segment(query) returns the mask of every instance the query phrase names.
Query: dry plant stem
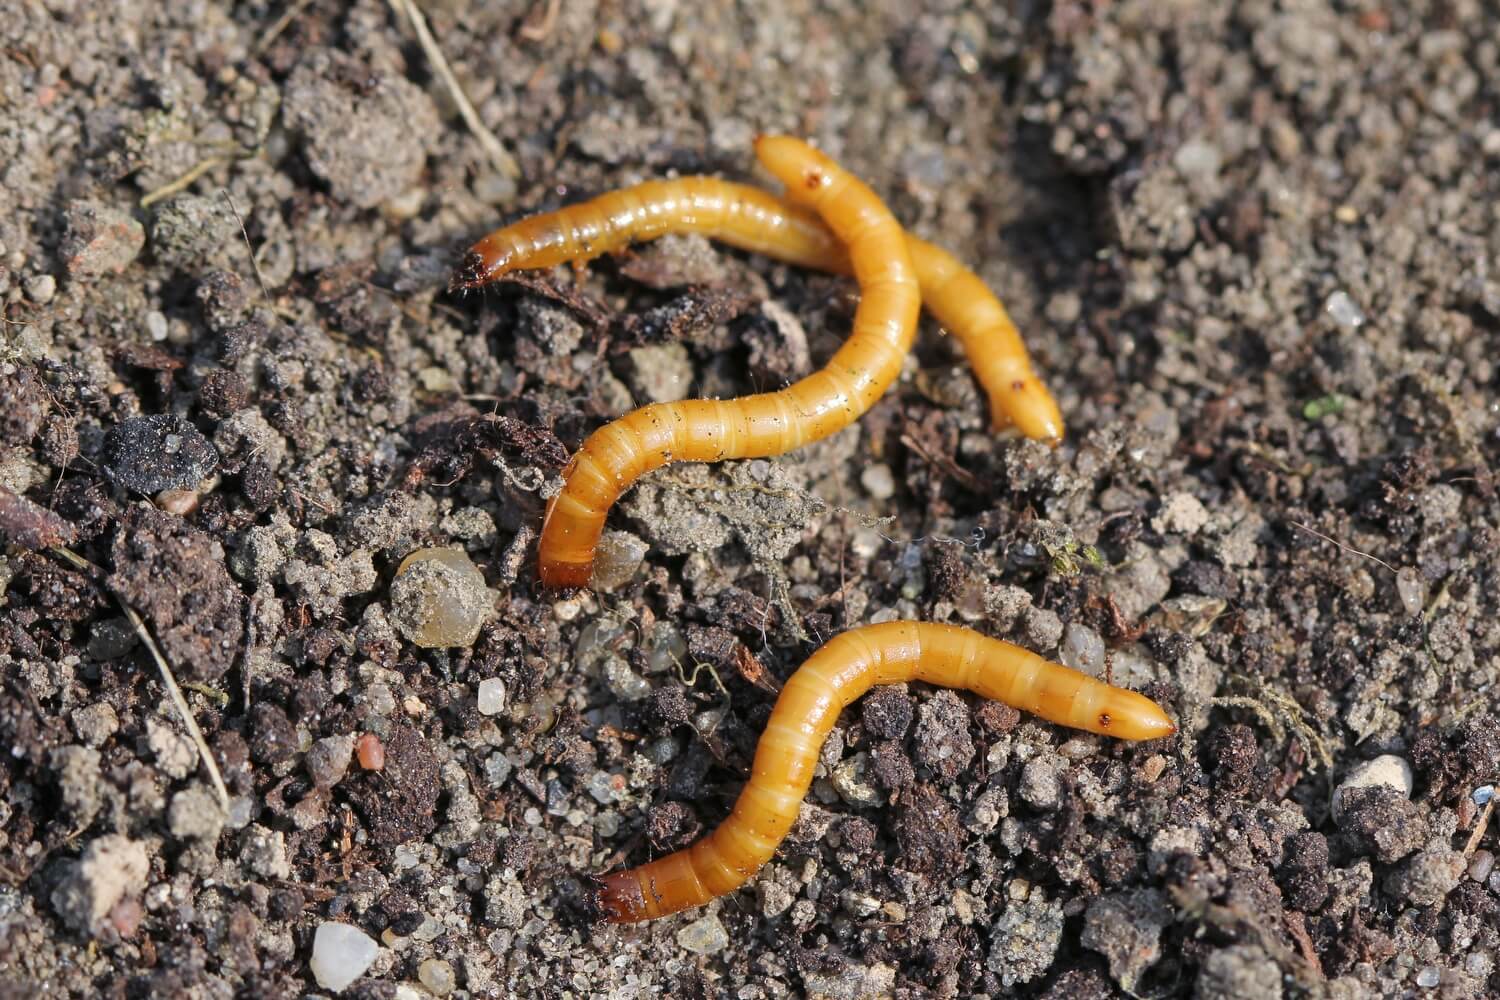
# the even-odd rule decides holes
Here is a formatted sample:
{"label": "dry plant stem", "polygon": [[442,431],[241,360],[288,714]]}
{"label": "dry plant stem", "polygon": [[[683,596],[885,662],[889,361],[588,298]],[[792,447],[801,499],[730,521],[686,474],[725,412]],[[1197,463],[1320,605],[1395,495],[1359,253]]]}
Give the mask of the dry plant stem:
{"label": "dry plant stem", "polygon": [[[903,232],[882,202],[867,186],[807,144],[789,137],[761,137],[755,146],[761,162],[788,185],[788,195],[814,208],[846,246],[862,293],[850,337],[823,369],[782,390],[728,401],[709,399],[647,405],[592,433],[564,471],[565,489],[548,504],[539,547],[541,582],[548,587],[584,587],[590,582],[595,552],[610,506],[641,476],[671,461],[710,461],[778,455],[834,434],[866,412],[897,377],[914,335],[920,295]],[[561,246],[564,258],[578,255]]]}
{"label": "dry plant stem", "polygon": [[[222,807],[227,815],[230,808],[230,797],[214,758],[170,667],[138,613],[121,596],[111,588],[112,593],[141,641],[149,651],[158,668],[173,703],[197,749],[217,793]],[[101,569],[71,550],[61,546],[53,546],[51,550],[60,558],[79,569],[101,578],[103,574]]]}
{"label": "dry plant stem", "polygon": [[848,631],[825,644],[785,684],[760,741],[749,780],[729,817],[709,836],[690,847],[640,867],[603,877],[596,900],[606,920],[628,922],[655,918],[708,902],[741,886],[769,860],[796,819],[823,744],[843,709],[875,685],[917,681],[968,690],[1065,726],[1130,740],[1170,737],[1177,728],[1156,703],[1137,693],[1111,686],[1013,645],[961,627],[921,622],[891,622]]}
{"label": "dry plant stem", "polygon": [[[477,287],[518,270],[582,262],[667,233],[698,233],[743,250],[760,253],[783,262],[840,274],[851,274],[851,263],[843,244],[814,212],[755,187],[707,176],[647,182],[552,212],[533,216],[493,232],[471,248],[454,282],[455,287]],[[1036,375],[1021,336],[1002,304],[977,275],[947,251],[907,233],[906,240],[924,303],[940,325],[959,341],[988,397],[995,428],[1013,426],[1027,437],[1054,443],[1062,438],[1065,428],[1057,403]]]}
{"label": "dry plant stem", "polygon": [[484,123],[467,97],[432,34],[420,9],[413,0],[388,0],[391,7],[398,15],[404,15],[410,22],[424,53],[447,89],[465,123],[484,149],[493,166],[512,181],[521,177],[521,171],[518,164],[495,135]]}
{"label": "dry plant stem", "polygon": [[212,156],[201,161],[172,181],[144,195],[139,202],[140,208],[147,208],[159,201],[172,196],[186,189],[199,178],[218,166],[230,162],[229,156]]}
{"label": "dry plant stem", "polygon": [[1481,841],[1486,831],[1495,807],[1495,799],[1492,795],[1486,806],[1468,840],[1463,852],[1464,856],[1468,857],[1472,855]]}

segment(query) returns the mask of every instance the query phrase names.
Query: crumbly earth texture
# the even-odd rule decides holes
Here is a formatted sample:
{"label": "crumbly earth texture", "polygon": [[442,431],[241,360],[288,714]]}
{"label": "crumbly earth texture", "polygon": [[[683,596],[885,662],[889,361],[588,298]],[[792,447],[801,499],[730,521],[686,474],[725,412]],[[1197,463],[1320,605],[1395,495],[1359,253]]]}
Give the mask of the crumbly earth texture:
{"label": "crumbly earth texture", "polygon": [[[1500,441],[1493,399],[1500,339],[1500,62],[1492,3],[1210,0],[962,4],[945,1],[422,3],[458,81],[519,171],[477,141],[405,18],[384,1],[230,4],[49,1],[11,5],[0,26],[0,487],[0,692],[0,996],[297,997],[317,990],[309,965],[320,923],[353,924],[381,949],[343,996],[558,997],[1479,997],[1500,995],[1500,843],[1482,789],[1500,779]],[[961,357],[928,323],[901,381],[853,428],[794,456],[654,473],[615,511],[607,590],[569,596],[541,592],[533,569],[540,516],[570,450],[603,421],[664,394],[735,396],[779,385],[824,362],[849,330],[853,286],[683,238],[458,297],[444,290],[460,249],[500,222],[673,171],[757,180],[749,143],[762,130],[806,135],[872,184],[906,225],[972,264],[1012,310],[1069,423],[1059,449],[996,436]],[[585,877],[687,845],[727,814],[778,686],[827,635],[895,616],[969,624],[1150,693],[1182,724],[1176,740],[1136,746],[1066,732],[972,697],[915,686],[878,692],[843,715],[794,834],[747,890],[646,927],[591,925]],[[389,587],[401,558],[424,546],[464,550],[495,595],[472,646],[427,650],[404,639]],[[225,811],[119,599],[129,600],[173,666],[228,788]],[[478,712],[477,687],[493,677],[506,693],[497,715]],[[349,761],[353,740],[385,749],[379,772]],[[45,549],[59,540],[100,569],[87,572]]]}

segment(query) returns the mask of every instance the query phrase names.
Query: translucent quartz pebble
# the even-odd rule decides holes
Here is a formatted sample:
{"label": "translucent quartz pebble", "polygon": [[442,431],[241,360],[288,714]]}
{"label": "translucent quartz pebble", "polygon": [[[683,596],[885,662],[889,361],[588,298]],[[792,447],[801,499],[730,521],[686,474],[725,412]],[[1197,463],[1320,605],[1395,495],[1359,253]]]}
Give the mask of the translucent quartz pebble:
{"label": "translucent quartz pebble", "polygon": [[340,922],[328,921],[319,925],[315,933],[310,968],[319,986],[336,993],[341,992],[361,976],[370,967],[378,953],[379,947],[375,941],[356,927]]}
{"label": "translucent quartz pebble", "polygon": [[476,641],[481,627],[493,608],[494,594],[486,587],[483,575],[463,551],[455,548],[424,548],[412,552],[400,564],[390,590],[392,623],[410,641],[425,648],[468,647]]}

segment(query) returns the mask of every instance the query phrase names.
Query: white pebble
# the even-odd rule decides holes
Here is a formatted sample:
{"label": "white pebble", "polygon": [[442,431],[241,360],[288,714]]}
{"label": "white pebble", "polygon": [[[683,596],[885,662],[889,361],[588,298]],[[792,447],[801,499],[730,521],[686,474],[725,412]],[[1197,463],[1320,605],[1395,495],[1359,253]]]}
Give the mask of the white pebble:
{"label": "white pebble", "polygon": [[498,714],[504,710],[506,702],[506,688],[503,680],[499,678],[487,678],[478,684],[477,701],[478,710],[482,715],[491,716]]}
{"label": "white pebble", "polygon": [[1088,626],[1077,623],[1069,623],[1065,628],[1060,657],[1063,664],[1081,672],[1094,676],[1102,676],[1106,652],[1104,641],[1098,632]]}
{"label": "white pebble", "polygon": [[354,926],[339,922],[327,921],[319,925],[315,933],[310,968],[320,987],[340,993],[365,973],[378,954],[379,946],[372,938]]}
{"label": "white pebble", "polygon": [[33,302],[39,305],[45,305],[52,300],[56,292],[57,283],[55,277],[49,274],[41,274],[28,279],[25,285],[26,296]]}
{"label": "white pebble", "polygon": [[688,924],[678,931],[676,938],[678,945],[688,951],[702,955],[714,954],[728,945],[729,941],[728,934],[717,916],[711,915]]}
{"label": "white pebble", "polygon": [[861,474],[860,479],[862,484],[871,497],[878,500],[888,499],[894,495],[895,489],[895,481],[891,470],[888,465],[882,463],[868,466]]}
{"label": "white pebble", "polygon": [[154,310],[146,313],[146,325],[149,336],[153,341],[160,342],[166,340],[169,332],[167,318],[159,311]]}
{"label": "white pebble", "polygon": [[1405,612],[1410,618],[1421,614],[1426,598],[1426,588],[1419,572],[1412,567],[1404,567],[1397,572],[1396,583],[1398,596]]}
{"label": "white pebble", "polygon": [[1331,294],[1325,302],[1324,309],[1337,325],[1346,330],[1357,330],[1365,321],[1365,315],[1361,309],[1345,291],[1338,291]]}
{"label": "white pebble", "polygon": [[1405,797],[1410,797],[1413,786],[1413,773],[1410,764],[1399,756],[1387,754],[1358,764],[1349,771],[1342,782],[1333,791],[1331,805],[1335,820],[1342,818],[1344,794],[1347,790],[1384,786],[1396,789]]}
{"label": "white pebble", "polygon": [[1173,165],[1186,177],[1211,180],[1218,175],[1222,162],[1222,154],[1217,147],[1205,141],[1195,139],[1184,143],[1173,156]]}

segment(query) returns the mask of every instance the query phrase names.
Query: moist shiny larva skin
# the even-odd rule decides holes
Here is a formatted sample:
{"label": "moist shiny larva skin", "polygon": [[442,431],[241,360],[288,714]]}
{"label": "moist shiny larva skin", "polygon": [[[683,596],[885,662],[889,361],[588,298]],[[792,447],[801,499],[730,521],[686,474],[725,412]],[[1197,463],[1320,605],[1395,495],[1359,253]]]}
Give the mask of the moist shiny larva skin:
{"label": "moist shiny larva skin", "polygon": [[[849,258],[839,240],[814,212],[755,187],[708,177],[645,182],[571,207],[525,219],[492,233],[472,247],[454,280],[455,287],[476,287],[511,271],[582,261],[669,233],[696,233],[791,264],[842,274],[852,273]],[[941,326],[959,341],[989,399],[992,420],[997,428],[1013,426],[1024,436],[1053,443],[1061,441],[1065,429],[1058,405],[1034,371],[1021,336],[999,300],[976,275],[945,250],[908,234],[906,238],[923,301]]]}
{"label": "moist shiny larva skin", "polygon": [[1111,686],[1014,645],[961,627],[919,622],[892,622],[855,629],[830,640],[794,673],[783,688],[757,748],[750,778],[729,817],[710,835],[687,848],[637,868],[602,877],[595,899],[605,920],[620,923],[652,919],[706,903],[741,886],[768,861],[796,819],[823,743],[842,710],[875,685],[915,681],[971,691],[1061,725],[1129,740],[1155,739],[1172,735],[1177,728],[1157,704],[1137,693]]}
{"label": "moist shiny larva skin", "polygon": [[[761,137],[755,145],[762,163],[795,193],[794,197],[817,213],[847,248],[851,267],[862,293],[850,337],[824,368],[782,390],[731,400],[697,400],[649,405],[603,427],[587,438],[564,472],[565,488],[548,506],[539,546],[539,577],[548,587],[583,587],[589,584],[595,551],[609,508],[640,476],[671,461],[714,461],[777,455],[831,435],[862,415],[896,378],[914,337],[920,295],[903,230],[877,196],[864,184],[807,144],[789,137]],[[564,260],[567,241],[592,254],[596,244],[621,245],[629,235],[600,221],[578,222],[557,249]],[[643,206],[633,223],[637,231],[654,232],[667,221]],[[712,198],[691,211],[712,214]],[[549,260],[550,246],[543,241],[542,260]]]}

